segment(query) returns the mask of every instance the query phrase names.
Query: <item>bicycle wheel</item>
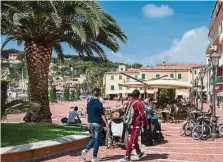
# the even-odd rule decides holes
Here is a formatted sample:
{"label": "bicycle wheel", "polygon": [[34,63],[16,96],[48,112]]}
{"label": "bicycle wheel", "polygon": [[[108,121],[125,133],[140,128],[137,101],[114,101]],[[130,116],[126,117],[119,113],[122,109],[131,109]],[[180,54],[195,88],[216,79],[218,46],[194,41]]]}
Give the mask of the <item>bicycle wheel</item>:
{"label": "bicycle wheel", "polygon": [[208,139],[211,137],[211,127],[209,125],[205,124],[204,124],[202,128],[203,129],[202,138],[203,140],[207,140]]}
{"label": "bicycle wheel", "polygon": [[218,132],[220,136],[223,136],[223,124],[220,124],[218,127]]}
{"label": "bicycle wheel", "polygon": [[194,127],[192,131],[192,138],[195,140],[197,140],[201,138],[202,136],[202,126],[200,125],[198,125]]}

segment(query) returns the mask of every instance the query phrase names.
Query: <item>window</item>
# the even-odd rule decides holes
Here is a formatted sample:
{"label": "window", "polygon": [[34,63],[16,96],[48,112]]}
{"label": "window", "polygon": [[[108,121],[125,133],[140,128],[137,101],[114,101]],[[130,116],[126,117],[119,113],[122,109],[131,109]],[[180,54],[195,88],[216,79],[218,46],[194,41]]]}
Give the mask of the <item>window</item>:
{"label": "window", "polygon": [[178,74],[178,79],[182,79],[182,74]]}
{"label": "window", "polygon": [[145,79],[145,74],[142,74],[142,79]]}
{"label": "window", "polygon": [[119,86],[119,90],[122,90],[122,86]]}
{"label": "window", "polygon": [[111,90],[114,90],[114,85],[111,85]]}
{"label": "window", "polygon": [[174,78],[174,74],[170,74],[170,78]]}
{"label": "window", "polygon": [[111,76],[111,80],[114,80],[114,76]]}
{"label": "window", "polygon": [[138,75],[135,75],[135,78],[138,79]]}
{"label": "window", "polygon": [[123,71],[123,68],[119,69],[122,71]]}
{"label": "window", "polygon": [[127,79],[128,83],[130,80],[130,78],[128,76]]}
{"label": "window", "polygon": [[143,88],[140,88],[141,91]]}
{"label": "window", "polygon": [[119,80],[122,80],[122,75],[119,75]]}
{"label": "window", "polygon": [[195,74],[197,74],[197,70],[195,68],[194,73]]}
{"label": "window", "polygon": [[160,76],[160,74],[156,74],[156,78],[159,78]]}

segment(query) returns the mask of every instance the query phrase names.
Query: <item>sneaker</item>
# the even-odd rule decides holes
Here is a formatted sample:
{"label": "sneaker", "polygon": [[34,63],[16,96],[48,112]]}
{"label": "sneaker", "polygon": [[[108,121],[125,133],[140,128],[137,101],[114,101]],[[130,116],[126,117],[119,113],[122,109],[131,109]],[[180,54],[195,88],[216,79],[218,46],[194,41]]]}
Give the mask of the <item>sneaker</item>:
{"label": "sneaker", "polygon": [[132,162],[130,157],[129,156],[126,156],[122,159],[118,161],[120,162]]}
{"label": "sneaker", "polygon": [[83,159],[86,160],[87,154],[87,150],[82,150],[81,153]]}
{"label": "sneaker", "polygon": [[143,156],[145,154],[143,153],[145,152],[142,152],[137,155],[140,160]]}
{"label": "sneaker", "polygon": [[95,157],[93,157],[91,162],[100,162],[99,158]]}

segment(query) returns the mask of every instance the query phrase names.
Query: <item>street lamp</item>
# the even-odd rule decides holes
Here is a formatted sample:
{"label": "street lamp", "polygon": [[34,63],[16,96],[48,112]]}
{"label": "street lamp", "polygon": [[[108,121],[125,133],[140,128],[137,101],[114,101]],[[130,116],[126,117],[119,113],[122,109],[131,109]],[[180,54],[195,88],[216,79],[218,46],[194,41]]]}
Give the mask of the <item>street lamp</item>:
{"label": "street lamp", "polygon": [[201,112],[203,109],[203,80],[205,75],[205,71],[206,70],[202,69],[201,70],[199,73],[199,74],[201,81]]}
{"label": "street lamp", "polygon": [[196,96],[196,99],[195,97],[196,103],[196,108],[198,108],[198,84],[199,80],[197,76],[195,80]]}
{"label": "street lamp", "polygon": [[216,92],[215,87],[215,83],[216,69],[217,65],[218,67],[219,60],[221,56],[216,52],[215,52],[211,55],[210,59],[211,58],[212,65],[213,75],[213,86],[212,93],[213,97],[212,104],[213,108],[211,121],[212,123],[212,131],[211,135],[213,139],[216,139],[217,137],[216,129],[217,127],[217,122],[218,118],[216,116],[216,109],[215,94],[216,93],[215,90]]}

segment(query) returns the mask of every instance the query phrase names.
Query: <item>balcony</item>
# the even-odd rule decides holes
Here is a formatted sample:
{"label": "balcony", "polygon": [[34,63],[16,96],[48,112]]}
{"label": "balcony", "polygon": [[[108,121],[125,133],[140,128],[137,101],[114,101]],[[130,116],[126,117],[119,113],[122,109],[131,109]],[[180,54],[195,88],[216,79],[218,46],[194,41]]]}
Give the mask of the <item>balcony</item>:
{"label": "balcony", "polygon": [[212,36],[210,36],[211,40],[211,43],[210,43],[212,46],[220,44],[220,39],[219,39],[222,32],[222,23],[221,23],[216,30]]}
{"label": "balcony", "polygon": [[206,53],[207,54],[211,55],[214,51],[214,48],[211,47],[211,44],[209,44],[207,48]]}

